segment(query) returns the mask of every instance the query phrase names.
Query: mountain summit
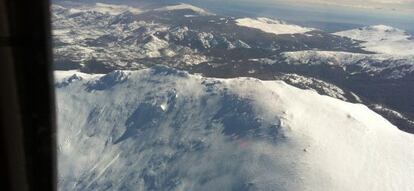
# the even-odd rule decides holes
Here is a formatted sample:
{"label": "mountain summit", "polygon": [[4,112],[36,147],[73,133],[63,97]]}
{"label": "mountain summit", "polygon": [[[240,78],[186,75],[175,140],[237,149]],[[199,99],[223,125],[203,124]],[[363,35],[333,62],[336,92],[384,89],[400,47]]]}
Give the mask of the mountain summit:
{"label": "mountain summit", "polygon": [[414,167],[414,137],[399,130],[382,117],[362,105],[348,103],[307,90],[301,90],[279,81],[264,81],[248,78],[224,79],[204,78],[164,67],[156,67],[133,72],[117,71],[103,76],[68,72],[55,72],[59,80],[57,84],[59,139],[59,189],[65,190],[251,190],[409,190],[413,187]]}

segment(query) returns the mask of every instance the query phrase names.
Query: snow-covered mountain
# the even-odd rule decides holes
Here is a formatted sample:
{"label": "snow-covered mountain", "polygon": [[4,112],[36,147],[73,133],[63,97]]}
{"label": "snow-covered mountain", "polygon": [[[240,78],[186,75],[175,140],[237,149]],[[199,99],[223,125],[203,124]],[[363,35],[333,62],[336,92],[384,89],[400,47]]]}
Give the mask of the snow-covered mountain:
{"label": "snow-covered mountain", "polygon": [[249,27],[254,28],[261,30],[265,32],[271,33],[279,35],[280,34],[288,34],[305,33],[310,31],[315,30],[315,29],[303,27],[297,25],[289,24],[283,21],[270,19],[268,18],[260,17],[256,19],[248,18],[241,18],[236,20],[237,24],[241,26]]}
{"label": "snow-covered mountain", "polygon": [[[168,30],[168,26],[154,22],[137,20],[136,17],[140,12],[123,9],[123,6],[115,6],[109,13],[105,11],[101,11],[103,5],[98,4],[92,9],[88,9],[90,6],[72,7],[64,7],[57,5],[52,6],[55,62],[58,69],[76,69],[80,68],[86,72],[107,72],[117,69],[137,69],[145,67],[148,62],[168,65],[171,64],[178,65],[195,64],[206,61],[207,57],[198,53],[190,48],[170,43],[166,39],[162,39],[154,34]],[[105,8],[114,7],[111,5],[104,5]]]}
{"label": "snow-covered mountain", "polygon": [[[249,49],[256,54],[244,55],[249,58],[259,56],[266,56],[284,51],[292,51],[312,49],[349,51],[354,52],[364,52],[356,43],[349,39],[287,23],[283,21],[264,18],[251,19],[247,18],[239,18],[216,15],[203,9],[186,4],[170,5],[152,9],[135,8],[121,5],[98,4],[52,5],[52,12],[55,61],[57,69],[80,69],[85,72],[104,73],[118,69],[138,69],[160,64],[182,68],[207,62],[212,60],[233,59],[231,55],[237,59]],[[322,43],[326,41],[331,43]]]}
{"label": "snow-covered mountain", "polygon": [[280,81],[262,81],[251,78],[219,79],[207,78],[160,66],[154,68],[135,71],[117,71],[104,75],[94,75],[68,71],[56,73],[56,92],[58,101],[59,149],[58,153],[59,167],[59,190],[250,190],[411,190],[413,186],[414,170],[414,136],[399,130],[382,117],[361,104],[351,104],[326,96],[322,96],[312,91],[295,88]]}
{"label": "snow-covered mountain", "polygon": [[[74,4],[56,4],[52,6],[55,68],[59,70],[79,70],[86,73],[100,73],[105,74],[115,70],[136,70],[151,67],[158,64],[165,65],[210,77],[232,78],[237,77],[252,77],[264,80],[278,79],[300,88],[317,90],[317,92],[347,101],[363,103],[374,109],[373,105],[383,105],[386,109],[401,113],[404,117],[395,116],[399,122],[387,117],[405,131],[414,133],[414,125],[402,125],[414,120],[414,91],[411,91],[414,77],[414,55],[410,54],[411,36],[402,30],[385,26],[373,26],[330,34],[326,32],[285,22],[277,19],[263,18],[232,17],[214,14],[207,10],[186,4],[157,4],[153,6],[135,7],[121,5],[76,3]],[[385,51],[375,51],[374,45],[382,50],[398,50],[399,54]]]}
{"label": "snow-covered mountain", "polygon": [[[193,11],[198,14],[203,16],[214,15],[214,14],[208,11],[203,9],[189,4],[182,3],[175,5],[171,5],[155,9],[153,10],[158,11],[167,11],[184,10],[189,10]],[[192,16],[196,16],[198,15],[194,15]]]}
{"label": "snow-covered mountain", "polygon": [[273,60],[273,63],[315,64],[336,65],[342,68],[350,74],[364,74],[369,76],[393,79],[397,79],[412,75],[414,68],[414,42],[409,34],[402,30],[382,25],[372,26],[329,34],[319,30],[303,27],[278,20],[260,17],[256,18],[239,18],[216,15],[205,10],[188,4],[169,5],[153,9],[142,9],[119,5],[97,4],[93,5],[75,6],[52,5],[55,61],[57,69],[80,69],[85,72],[96,73],[106,73],[118,69],[137,69],[149,67],[158,64],[167,65],[187,70],[194,65],[218,62],[225,64],[229,61],[236,60],[247,62],[252,59],[258,59]]}
{"label": "snow-covered mountain", "polygon": [[399,56],[387,54],[365,54],[344,52],[326,51],[298,51],[294,52],[287,52],[281,53],[287,64],[321,65],[329,65],[342,67],[344,71],[348,72],[351,75],[359,74],[363,73],[372,76],[391,79],[398,79],[403,78],[414,73],[414,54],[410,56]]}
{"label": "snow-covered mountain", "polygon": [[371,26],[350,30],[334,33],[337,35],[351,38],[357,40],[364,41],[363,45],[365,50],[383,54],[400,55],[407,55],[414,56],[414,41],[411,35],[406,32],[406,31],[388,26],[382,25],[374,25],[376,26]]}
{"label": "snow-covered mountain", "polygon": [[66,2],[52,6],[55,76],[58,116],[58,189],[63,190],[233,190],[241,191],[291,190],[412,190],[414,174],[414,135],[414,110],[414,56],[411,36],[402,30],[380,25],[333,33],[297,25],[276,19],[225,16],[188,4],[172,4],[158,1],[142,7],[96,3]]}

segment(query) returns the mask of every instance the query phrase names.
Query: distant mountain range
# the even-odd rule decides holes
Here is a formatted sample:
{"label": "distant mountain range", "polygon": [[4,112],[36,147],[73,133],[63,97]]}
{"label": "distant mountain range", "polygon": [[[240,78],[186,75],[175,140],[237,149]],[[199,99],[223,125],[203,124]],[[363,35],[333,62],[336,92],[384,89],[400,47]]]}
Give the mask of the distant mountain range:
{"label": "distant mountain range", "polygon": [[[269,18],[241,18],[221,16],[187,4],[172,5],[164,7],[153,6],[149,9],[134,8],[127,6],[96,3],[98,4],[75,4],[71,6],[52,5],[55,63],[55,68],[59,70],[78,70],[88,73],[106,73],[116,70],[132,70],[145,68],[161,64],[213,77],[235,77],[246,76],[259,78],[265,80],[284,79],[292,74],[297,74],[304,77],[316,78],[330,84],[338,86],[350,95],[357,94],[365,104],[374,106],[378,104],[399,112],[408,119],[414,119],[414,103],[412,99],[414,94],[412,90],[414,65],[414,42],[409,34],[402,30],[382,25],[365,27],[331,34],[317,29],[304,27]],[[397,118],[387,117],[402,129],[409,132],[414,132],[412,123]],[[346,101],[357,101],[351,96]],[[318,90],[323,94],[330,93]]]}

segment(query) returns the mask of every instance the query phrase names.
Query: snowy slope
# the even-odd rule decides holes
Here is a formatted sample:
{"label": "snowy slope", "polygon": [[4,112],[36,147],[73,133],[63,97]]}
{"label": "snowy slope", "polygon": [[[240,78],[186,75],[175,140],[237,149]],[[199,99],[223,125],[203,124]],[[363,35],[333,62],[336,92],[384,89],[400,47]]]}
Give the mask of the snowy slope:
{"label": "snowy slope", "polygon": [[214,14],[207,11],[203,9],[189,4],[181,3],[177,5],[166,6],[161,8],[154,9],[156,10],[154,11],[166,11],[183,10],[187,10],[185,9],[191,10],[201,15],[214,15]]}
{"label": "snowy slope", "polygon": [[162,67],[130,72],[116,71],[101,77],[80,75],[74,80],[67,80],[72,74],[56,72],[61,81],[57,83],[59,142],[58,160],[59,164],[59,190],[287,190],[411,190],[414,185],[414,135],[401,132],[383,118],[362,105],[346,103],[311,91],[301,90],[279,81],[261,81],[248,78],[226,79],[209,79]]}
{"label": "snowy slope", "polygon": [[65,71],[61,70],[63,71],[58,71],[54,73],[54,78],[55,82],[59,82],[60,83],[69,81],[67,80],[69,79],[89,79],[98,78],[104,76],[101,74],[88,74],[80,72],[76,70],[69,70]]}
{"label": "snowy slope", "polygon": [[365,50],[379,53],[395,55],[414,55],[414,40],[412,40],[412,36],[403,30],[383,25],[376,25],[362,28],[349,30],[335,33],[337,35],[351,38],[357,40],[366,41],[362,44],[365,48]]}
{"label": "snowy slope", "polygon": [[[113,15],[117,15],[128,11],[135,14],[138,14],[143,12],[144,11],[140,9],[135,7],[124,5],[109,4],[103,3],[95,3],[95,4],[88,5],[90,4],[85,4],[81,7],[77,6],[70,9],[70,11],[72,14],[76,13],[93,11],[99,13]],[[59,8],[63,9],[63,7],[59,5],[55,4],[53,4],[51,9],[55,9]]]}
{"label": "snowy slope", "polygon": [[377,25],[335,33],[333,34],[350,38],[354,40],[363,41],[360,43],[364,50],[376,53],[378,54],[371,54],[331,51],[322,51],[308,50],[302,51],[284,52],[282,55],[288,64],[324,65],[334,65],[341,66],[346,70],[350,69],[351,74],[363,73],[380,78],[393,79],[399,79],[413,74],[414,70],[414,41],[409,34],[402,30],[382,25]]}
{"label": "snowy slope", "polygon": [[142,10],[138,8],[125,5],[103,4],[105,3],[96,3],[96,5],[87,10],[91,11],[95,11],[112,15],[117,15],[127,11],[131,12],[135,14],[138,14],[143,12]]}
{"label": "snowy slope", "polygon": [[384,77],[390,79],[398,79],[414,73],[414,55],[410,56],[403,56],[384,54],[362,54],[345,52],[327,51],[297,51],[295,52],[285,52],[282,54],[284,58],[288,64],[293,64],[320,65],[324,64],[329,65],[335,65],[343,67],[345,70],[349,67],[353,67],[354,69],[356,65],[359,69],[359,71],[351,71],[354,73],[366,73],[380,77]]}
{"label": "snowy slope", "polygon": [[316,29],[302,27],[297,25],[289,24],[288,24],[283,21],[270,19],[268,18],[260,17],[256,19],[250,18],[245,18],[237,19],[236,21],[237,25],[246,27],[255,28],[263,31],[268,33],[272,33],[277,35],[284,34],[288,34],[303,33],[311,31]]}

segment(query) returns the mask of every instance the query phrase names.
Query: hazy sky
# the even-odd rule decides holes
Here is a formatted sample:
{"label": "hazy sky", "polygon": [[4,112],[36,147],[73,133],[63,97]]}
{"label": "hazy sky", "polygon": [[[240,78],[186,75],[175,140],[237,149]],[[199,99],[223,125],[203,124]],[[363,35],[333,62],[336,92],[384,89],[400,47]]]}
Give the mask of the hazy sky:
{"label": "hazy sky", "polygon": [[285,3],[289,4],[296,3],[313,5],[330,6],[339,6],[352,8],[373,9],[389,11],[399,11],[414,12],[414,0],[262,0],[260,1],[272,3],[270,2]]}
{"label": "hazy sky", "polygon": [[[383,24],[403,29],[408,31],[414,34],[414,0],[175,0],[178,1],[183,1],[223,14],[232,14],[238,16],[263,16],[276,18],[302,25],[307,23],[311,27],[321,28],[321,29],[334,31],[339,29],[337,24],[344,28],[349,27],[353,28],[363,26]],[[166,1],[173,1],[171,0],[163,0]]]}

